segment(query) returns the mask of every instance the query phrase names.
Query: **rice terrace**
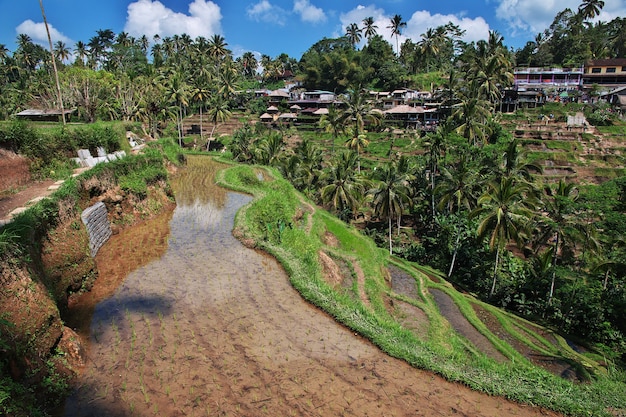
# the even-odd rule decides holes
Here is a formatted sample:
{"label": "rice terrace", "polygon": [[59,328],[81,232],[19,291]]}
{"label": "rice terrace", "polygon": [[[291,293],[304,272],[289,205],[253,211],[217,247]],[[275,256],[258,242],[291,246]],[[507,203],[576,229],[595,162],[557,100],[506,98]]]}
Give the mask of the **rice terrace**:
{"label": "rice terrace", "polygon": [[[42,1],[37,11],[50,38],[41,44],[24,24],[12,52],[0,43],[0,415],[9,417],[186,416],[626,416],[626,102],[626,25],[617,3],[589,0],[557,12],[550,26],[517,49],[507,44],[503,35],[489,28],[480,40],[472,40],[475,19],[448,15],[450,22],[418,31],[418,17],[432,12],[417,11],[408,19],[372,6],[359,6],[342,15],[321,0],[296,1],[291,12],[264,1],[240,16],[252,27],[262,23],[263,4],[277,23],[282,16],[323,16],[340,24],[346,33],[314,41],[297,60],[284,53],[272,57],[229,44],[219,31],[192,36],[163,29],[149,36],[103,29],[71,51],[47,21]],[[128,4],[128,23],[140,5],[146,17],[157,7],[183,30],[196,13],[233,12],[208,0],[194,0],[186,14],[154,0],[141,0]],[[303,40],[311,35],[304,19],[299,29]],[[286,38],[294,18],[282,30]]]}

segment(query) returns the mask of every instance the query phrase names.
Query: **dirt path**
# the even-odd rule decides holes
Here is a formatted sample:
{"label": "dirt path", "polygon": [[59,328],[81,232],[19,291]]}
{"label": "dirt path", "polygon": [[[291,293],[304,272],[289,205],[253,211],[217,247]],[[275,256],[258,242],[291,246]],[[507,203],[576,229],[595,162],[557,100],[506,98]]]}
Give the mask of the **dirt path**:
{"label": "dirt path", "polygon": [[52,186],[56,183],[50,179],[46,181],[36,182],[32,182],[27,185],[19,192],[0,198],[0,221],[5,221],[10,218],[10,213],[19,208],[27,207],[28,203],[38,197],[44,197],[50,195],[53,191],[48,188]]}

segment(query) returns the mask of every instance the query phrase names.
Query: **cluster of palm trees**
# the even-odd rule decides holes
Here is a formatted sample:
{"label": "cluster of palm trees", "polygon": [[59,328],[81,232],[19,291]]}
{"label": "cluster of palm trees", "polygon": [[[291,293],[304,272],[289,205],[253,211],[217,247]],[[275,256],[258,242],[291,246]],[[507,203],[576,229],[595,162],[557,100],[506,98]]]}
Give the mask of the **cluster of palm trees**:
{"label": "cluster of palm trees", "polygon": [[[374,36],[376,36],[378,27],[375,22],[373,17],[367,17],[362,20],[363,27],[359,27],[357,23],[352,23],[347,26],[345,35],[353,46],[357,44],[362,40],[363,36],[369,41]],[[399,54],[399,37],[402,33],[402,30],[407,24],[398,13],[390,19],[390,24],[385,27],[391,30],[391,36],[396,38],[396,53]]]}

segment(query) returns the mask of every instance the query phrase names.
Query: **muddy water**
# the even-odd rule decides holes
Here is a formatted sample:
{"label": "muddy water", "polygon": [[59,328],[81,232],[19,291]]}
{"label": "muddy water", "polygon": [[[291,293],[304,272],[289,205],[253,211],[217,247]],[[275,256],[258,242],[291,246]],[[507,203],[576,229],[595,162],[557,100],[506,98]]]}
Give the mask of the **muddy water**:
{"label": "muddy water", "polygon": [[[469,416],[540,415],[538,411],[508,403],[501,399],[475,393],[389,357],[302,300],[289,284],[287,276],[275,260],[241,245],[231,234],[234,216],[238,208],[250,201],[249,197],[215,188],[209,178],[215,167],[199,157],[189,161],[189,166],[174,185],[178,202],[170,223],[169,245],[162,256],[131,272],[110,296],[95,306],[89,329],[89,361],[61,416],[73,416],[358,416],[451,415],[461,411]],[[124,257],[140,252],[129,248]]]}

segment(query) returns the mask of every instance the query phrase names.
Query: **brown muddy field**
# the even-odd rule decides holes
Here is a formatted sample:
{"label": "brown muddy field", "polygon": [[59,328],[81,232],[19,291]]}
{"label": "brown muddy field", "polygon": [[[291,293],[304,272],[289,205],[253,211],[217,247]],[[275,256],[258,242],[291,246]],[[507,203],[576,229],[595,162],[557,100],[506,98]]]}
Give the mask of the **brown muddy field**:
{"label": "brown muddy field", "polygon": [[67,416],[462,416],[542,416],[555,414],[475,392],[387,356],[367,341],[339,325],[329,316],[305,302],[291,286],[284,271],[273,258],[245,247],[232,236],[233,219],[238,208],[249,201],[249,197],[216,189],[202,172],[191,169],[175,185],[178,206],[173,213],[116,236],[102,248],[97,258],[100,274],[93,294],[74,301],[74,311],[79,318],[74,324],[88,341],[88,359],[73,393],[56,415]]}

